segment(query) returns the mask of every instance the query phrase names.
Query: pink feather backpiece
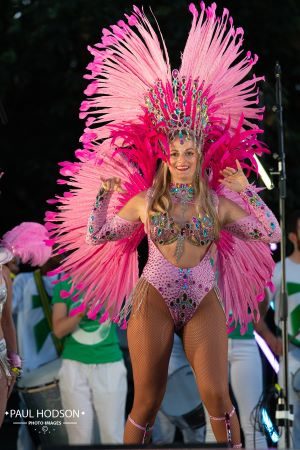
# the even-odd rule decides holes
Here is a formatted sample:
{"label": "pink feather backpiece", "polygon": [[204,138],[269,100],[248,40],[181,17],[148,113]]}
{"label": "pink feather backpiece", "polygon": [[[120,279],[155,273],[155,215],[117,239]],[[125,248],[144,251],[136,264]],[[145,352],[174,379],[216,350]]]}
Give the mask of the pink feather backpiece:
{"label": "pink feather backpiece", "polygon": [[[88,218],[101,184],[100,178],[120,177],[126,193],[122,194],[113,194],[109,205],[107,217],[109,218],[115,214],[135,195],[151,186],[155,172],[157,159],[167,159],[159,142],[167,144],[166,137],[153,132],[150,121],[147,125],[139,124],[129,126],[125,124],[114,127],[111,131],[112,141],[106,140],[101,147],[101,159],[98,159],[97,152],[78,151],[77,155],[81,161],[74,163],[65,163],[61,172],[69,177],[67,183],[70,189],[64,196],[57,196],[55,200],[60,203],[57,212],[46,211],[46,226],[56,245],[56,252],[68,254],[59,269],[51,272],[51,274],[61,272],[71,276],[73,283],[70,294],[76,289],[78,295],[83,295],[84,303],[71,312],[75,314],[89,306],[89,318],[95,318],[100,310],[104,308],[108,313],[105,317],[118,321],[121,308],[125,299],[128,300],[138,278],[137,246],[145,234],[142,224],[129,238],[114,242],[108,242],[92,247],[85,242],[86,231]],[[124,145],[121,149],[113,144],[121,141]]]}
{"label": "pink feather backpiece", "polygon": [[[259,319],[259,312],[258,305],[265,297],[265,287],[272,287],[272,278],[275,265],[270,249],[269,245],[258,241],[244,241],[232,235],[223,229],[217,245],[218,254],[217,261],[218,283],[227,318],[232,324],[240,323],[242,335],[246,330],[248,323]],[[240,196],[236,193],[227,189],[222,186],[218,190],[218,194],[227,198],[235,202],[242,208],[249,212]]]}
{"label": "pink feather backpiece", "polygon": [[230,16],[228,9],[224,8],[221,16],[216,15],[217,4],[213,3],[206,8],[204,1],[200,1],[200,14],[194,4],[190,4],[189,9],[193,16],[192,24],[182,56],[181,66],[179,72],[180,76],[191,77],[195,79],[204,80],[203,91],[209,89],[210,103],[215,106],[220,123],[226,123],[230,116],[232,131],[236,128],[243,112],[246,126],[250,128],[257,128],[256,124],[252,122],[253,119],[262,120],[264,108],[258,106],[258,94],[257,83],[265,78],[253,75],[252,79],[248,77],[258,59],[257,55],[252,56],[250,51],[245,53],[242,47],[244,31],[241,27],[234,28],[233,20]]}

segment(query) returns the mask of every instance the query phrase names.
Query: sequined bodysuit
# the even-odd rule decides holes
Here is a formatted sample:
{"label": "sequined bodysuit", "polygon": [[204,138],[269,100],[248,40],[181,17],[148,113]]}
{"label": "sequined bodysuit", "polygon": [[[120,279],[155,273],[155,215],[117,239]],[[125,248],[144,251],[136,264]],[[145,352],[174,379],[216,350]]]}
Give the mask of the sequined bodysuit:
{"label": "sequined bodysuit", "polygon": [[160,251],[151,238],[148,238],[149,248],[149,253],[148,260],[141,277],[145,279],[160,293],[167,305],[174,322],[175,328],[180,329],[184,324],[190,320],[201,301],[208,292],[215,287],[215,279],[214,262],[212,258],[209,249],[197,266],[190,268],[184,268],[176,267],[165,258]]}
{"label": "sequined bodysuit", "polygon": [[[207,216],[198,219],[193,217],[193,221],[180,228],[168,214],[159,214],[152,216],[150,222],[150,228],[148,233],[149,251],[148,261],[141,276],[141,280],[145,280],[149,283],[159,292],[166,303],[173,319],[175,328],[179,329],[188,322],[207,293],[213,289],[218,291],[216,282],[215,265],[212,249],[214,238],[212,220]],[[242,239],[257,239],[267,242],[278,239],[279,227],[273,214],[256,193],[255,189],[249,187],[239,194],[252,213],[233,223],[226,226],[226,230]],[[141,221],[131,222],[116,215],[108,221],[104,221],[111,194],[101,190],[97,197],[94,207],[89,219],[87,230],[87,242],[93,246],[105,241],[123,239],[127,237],[141,225]],[[205,255],[196,266],[188,268],[180,268],[168,261],[159,250],[158,245],[168,245],[183,237],[196,246],[208,245]]]}
{"label": "sequined bodysuit", "polygon": [[200,262],[195,267],[187,268],[176,267],[165,258],[157,246],[161,245],[165,246],[171,244],[179,240],[186,241],[196,246],[203,246],[214,242],[213,223],[210,217],[206,215],[202,218],[193,217],[191,222],[185,223],[184,227],[176,223],[173,218],[166,213],[159,213],[151,217],[149,234],[148,238],[149,254],[148,261],[143,271],[142,275],[163,297],[167,305],[174,322],[176,329],[180,329],[184,324],[190,320],[201,301],[208,292],[214,287],[215,283],[214,261],[209,248]]}

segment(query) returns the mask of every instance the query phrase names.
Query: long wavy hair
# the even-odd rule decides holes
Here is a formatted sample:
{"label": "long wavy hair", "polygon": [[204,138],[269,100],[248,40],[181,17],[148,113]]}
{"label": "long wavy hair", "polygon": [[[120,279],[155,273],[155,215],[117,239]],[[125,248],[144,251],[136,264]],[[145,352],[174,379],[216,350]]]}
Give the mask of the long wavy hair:
{"label": "long wavy hair", "polygon": [[[201,215],[203,211],[211,217],[213,221],[215,238],[218,238],[220,231],[220,223],[216,208],[213,203],[212,192],[208,185],[208,177],[206,173],[202,173],[201,169],[203,156],[201,152],[197,151],[198,156],[195,173],[193,178],[192,185],[195,191],[195,202],[197,214]],[[169,190],[169,186],[171,182],[171,176],[168,165],[166,162],[161,161],[153,182],[151,195],[148,204],[148,220],[150,220],[152,216],[158,213],[165,213],[170,211],[172,207],[172,202]],[[196,148],[200,145],[195,144]]]}

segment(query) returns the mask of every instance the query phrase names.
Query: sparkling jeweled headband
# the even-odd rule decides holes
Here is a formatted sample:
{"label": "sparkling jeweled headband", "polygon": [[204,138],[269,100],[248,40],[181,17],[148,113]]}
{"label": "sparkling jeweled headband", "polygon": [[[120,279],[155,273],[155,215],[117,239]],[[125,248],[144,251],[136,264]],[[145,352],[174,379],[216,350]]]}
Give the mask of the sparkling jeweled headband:
{"label": "sparkling jeweled headband", "polygon": [[147,109],[153,124],[159,129],[169,136],[171,140],[178,135],[182,143],[185,138],[190,140],[191,134],[197,138],[201,138],[205,129],[209,123],[208,114],[208,99],[203,90],[203,83],[199,84],[199,80],[186,79],[186,77],[179,77],[178,70],[174,69],[172,73],[172,84],[169,82],[164,86],[161,80],[157,80],[154,86],[147,93],[145,98]]}

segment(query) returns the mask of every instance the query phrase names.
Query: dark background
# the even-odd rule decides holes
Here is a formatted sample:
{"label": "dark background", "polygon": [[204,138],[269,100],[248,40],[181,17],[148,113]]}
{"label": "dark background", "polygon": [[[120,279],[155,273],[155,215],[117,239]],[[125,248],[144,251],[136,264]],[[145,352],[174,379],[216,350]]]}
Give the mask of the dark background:
{"label": "dark background", "polygon": [[[0,12],[0,95],[1,105],[0,142],[1,156],[0,167],[5,173],[1,181],[1,225],[0,234],[24,220],[42,221],[46,205],[46,200],[61,190],[55,184],[58,177],[57,162],[72,159],[73,151],[79,147],[78,141],[85,124],[78,119],[79,105],[83,98],[83,91],[87,83],[82,77],[91,58],[86,47],[100,40],[101,29],[115,23],[122,17],[124,12],[130,13],[130,2],[122,0],[1,0]],[[300,0],[219,0],[218,11],[221,15],[224,6],[229,8],[236,26],[242,26],[245,31],[244,47],[259,55],[260,59],[255,68],[256,75],[266,74],[266,82],[261,85],[266,111],[264,124],[265,132],[264,139],[273,151],[277,152],[277,137],[276,118],[271,108],[275,102],[274,77],[275,61],[279,60],[282,67],[288,184],[287,212],[300,207],[300,172],[299,167],[300,137],[299,122],[300,98]],[[173,67],[178,67],[180,62],[180,52],[183,48],[192,17],[188,10],[189,2],[182,0],[157,0],[145,1],[135,0],[138,6],[144,5],[146,11],[151,7],[159,22],[169,50]],[[265,199],[277,214],[278,193],[276,189],[265,194]],[[264,162],[269,169],[278,165],[268,156]]]}
{"label": "dark background", "polygon": [[[86,47],[100,40],[102,28],[114,23],[122,17],[124,12],[130,13],[130,1],[121,0],[0,0],[0,168],[6,173],[1,180],[1,210],[0,235],[22,221],[43,221],[46,200],[61,190],[55,183],[58,176],[57,161],[72,160],[74,151],[79,147],[78,141],[85,125],[78,118],[79,106],[83,98],[83,91],[87,83],[82,77],[91,58]],[[280,62],[282,69],[288,181],[287,212],[300,207],[300,166],[299,162],[300,140],[300,0],[219,0],[218,5],[219,15],[224,7],[229,8],[236,26],[242,26],[245,31],[245,49],[258,54],[260,58],[255,70],[257,75],[265,74],[266,82],[261,84],[262,100],[266,106],[264,139],[273,152],[278,152],[276,118],[271,108],[275,104],[274,71],[276,59]],[[191,19],[187,0],[135,0],[138,6],[144,5],[146,12],[150,4],[158,20],[168,47],[173,67],[179,67],[180,53],[184,46]],[[278,193],[276,189],[263,195],[274,211],[278,214]],[[267,169],[276,168],[276,164],[271,157],[266,157],[265,162]]]}

